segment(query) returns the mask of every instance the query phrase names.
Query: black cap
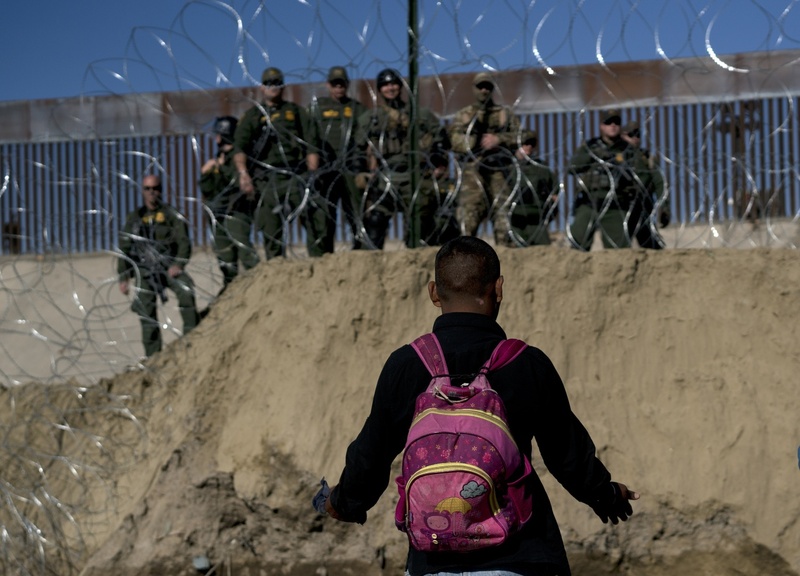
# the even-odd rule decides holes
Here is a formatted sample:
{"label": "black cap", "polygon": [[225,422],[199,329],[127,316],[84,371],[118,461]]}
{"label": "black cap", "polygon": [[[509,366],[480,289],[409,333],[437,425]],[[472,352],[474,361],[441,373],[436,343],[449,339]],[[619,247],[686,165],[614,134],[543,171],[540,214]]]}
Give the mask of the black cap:
{"label": "black cap", "polygon": [[349,78],[347,72],[345,68],[341,66],[335,66],[330,68],[327,79],[328,83],[335,80],[341,80],[349,84]]}
{"label": "black cap", "polygon": [[621,113],[619,109],[613,108],[601,110],[600,117],[601,122],[607,122],[614,119],[621,123]]}
{"label": "black cap", "polygon": [[284,76],[281,70],[277,68],[273,67],[269,67],[264,70],[262,74],[262,83],[277,83],[281,85],[285,84],[284,80]]}

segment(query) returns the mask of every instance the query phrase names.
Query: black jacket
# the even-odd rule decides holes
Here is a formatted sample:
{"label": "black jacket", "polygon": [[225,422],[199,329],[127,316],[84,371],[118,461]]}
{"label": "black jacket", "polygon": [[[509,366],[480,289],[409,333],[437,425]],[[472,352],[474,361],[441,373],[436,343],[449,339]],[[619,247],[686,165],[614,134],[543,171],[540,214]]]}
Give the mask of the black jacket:
{"label": "black jacket", "polygon": [[[572,411],[561,379],[549,358],[540,349],[529,347],[509,365],[489,374],[490,383],[504,401],[511,430],[518,445],[530,457],[534,437],[544,463],[557,480],[577,499],[588,504],[610,484],[610,474],[595,455],[595,447],[588,433]],[[371,411],[360,433],[348,448],[345,468],[331,498],[332,507],[346,519],[363,520],[368,509],[375,505],[389,483],[391,463],[403,449],[413,414],[416,397],[425,390],[431,377],[409,344],[395,351],[386,362],[377,383]],[[503,569],[536,572],[537,567],[553,566],[560,575],[570,574],[564,547],[550,502],[538,477],[532,474],[534,505],[532,518],[521,532],[501,546],[470,553],[423,553],[410,548],[407,568],[412,576],[446,571]],[[468,374],[477,372],[501,339],[506,338],[504,331],[495,321],[485,315],[465,313],[448,313],[437,318],[433,330],[441,343],[450,374]]]}

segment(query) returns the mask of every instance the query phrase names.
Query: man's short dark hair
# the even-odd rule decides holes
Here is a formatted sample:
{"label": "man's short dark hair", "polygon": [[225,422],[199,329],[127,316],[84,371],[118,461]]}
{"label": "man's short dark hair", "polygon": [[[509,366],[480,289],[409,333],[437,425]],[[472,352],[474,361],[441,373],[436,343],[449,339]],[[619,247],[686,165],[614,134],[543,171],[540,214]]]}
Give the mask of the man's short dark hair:
{"label": "man's short dark hair", "polygon": [[438,296],[443,301],[461,297],[482,297],[489,293],[500,276],[500,262],[496,252],[487,242],[476,237],[468,236],[462,236],[451,240],[444,244],[437,253],[435,261],[435,280]]}

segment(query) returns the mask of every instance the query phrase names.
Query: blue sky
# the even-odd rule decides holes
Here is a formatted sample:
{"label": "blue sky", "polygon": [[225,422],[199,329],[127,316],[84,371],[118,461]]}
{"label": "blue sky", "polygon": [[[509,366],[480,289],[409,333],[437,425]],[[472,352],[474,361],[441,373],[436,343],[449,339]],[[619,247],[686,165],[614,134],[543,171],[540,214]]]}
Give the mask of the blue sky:
{"label": "blue sky", "polygon": [[[4,33],[0,38],[3,78],[0,94],[1,101],[176,90],[188,90],[252,84],[267,63],[282,68],[291,81],[321,80],[330,65],[346,64],[354,77],[370,77],[387,65],[406,71],[406,2],[402,0],[140,0],[81,0],[70,2],[31,0],[7,2],[4,6]],[[487,0],[419,0],[421,42],[425,46],[420,62],[420,74],[516,68],[714,55],[724,65],[726,55],[743,52],[800,48],[800,0]]]}

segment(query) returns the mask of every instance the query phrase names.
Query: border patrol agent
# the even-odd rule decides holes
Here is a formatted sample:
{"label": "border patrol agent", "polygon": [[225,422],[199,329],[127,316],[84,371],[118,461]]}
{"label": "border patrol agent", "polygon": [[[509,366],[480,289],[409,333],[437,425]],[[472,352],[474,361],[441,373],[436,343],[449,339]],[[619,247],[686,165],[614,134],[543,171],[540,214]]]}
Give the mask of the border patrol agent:
{"label": "border patrol agent", "polygon": [[119,290],[126,296],[129,292],[129,280],[134,277],[136,285],[132,309],[140,318],[145,354],[149,357],[162,349],[162,341],[157,313],[157,298],[167,302],[166,287],[176,294],[183,323],[183,333],[188,334],[200,321],[195,302],[195,292],[193,280],[184,269],[190,259],[192,248],[185,218],[174,208],[161,202],[162,186],[160,176],[148,175],[142,181],[142,191],[144,205],[129,214],[119,238],[119,249],[122,255],[118,259]]}
{"label": "border patrol agent", "polygon": [[250,197],[257,197],[256,226],[263,233],[266,259],[285,256],[289,227],[294,218],[300,217],[305,227],[308,255],[322,256],[327,214],[320,201],[311,194],[313,187],[307,182],[318,169],[319,158],[315,133],[304,108],[283,99],[285,84],[283,73],[278,68],[270,67],[263,71],[261,91],[264,100],[247,110],[241,118],[234,134],[234,159],[241,191]]}
{"label": "border patrol agent", "polygon": [[551,243],[548,227],[551,220],[557,216],[559,185],[555,173],[536,155],[538,151],[538,136],[536,132],[526,130],[522,132],[520,146],[515,154],[516,160],[514,167],[509,173],[509,186],[512,190],[510,219],[512,240],[519,246],[547,245]]}
{"label": "border patrol agent", "polygon": [[656,218],[662,227],[666,227],[670,223],[671,216],[668,207],[665,202],[665,187],[664,180],[655,155],[650,153],[647,149],[641,148],[641,132],[639,123],[635,121],[629,121],[622,129],[622,136],[630,146],[639,151],[646,169],[641,172],[642,185],[639,189],[628,218],[628,228],[642,248],[653,249],[663,249],[665,244],[656,227]]}
{"label": "border patrol agent", "polygon": [[498,105],[491,99],[496,83],[490,74],[482,72],[475,75],[473,79],[474,102],[456,113],[449,130],[451,142],[462,166],[462,183],[458,195],[457,217],[463,235],[475,236],[480,225],[488,216],[493,222],[495,242],[499,245],[514,246],[510,232],[510,191],[507,181],[508,170],[514,164],[514,154],[518,147],[520,135],[520,121],[509,107]]}
{"label": "border patrol agent", "polygon": [[238,120],[232,116],[217,117],[214,122],[213,130],[218,148],[217,156],[209,160],[201,167],[200,188],[211,223],[214,242],[214,249],[223,277],[222,293],[238,274],[238,263],[240,259],[245,269],[253,268],[260,260],[251,240],[256,202],[242,193],[238,188],[236,168],[233,159],[233,139]]}
{"label": "border patrol agent", "polygon": [[327,219],[322,246],[323,252],[333,252],[337,218],[337,203],[341,203],[353,237],[353,248],[358,250],[362,246],[363,230],[360,216],[361,192],[356,185],[356,175],[365,170],[365,158],[356,145],[357,120],[367,109],[362,103],[349,97],[347,93],[350,82],[346,69],[341,66],[333,66],[326,77],[329,96],[315,99],[309,107],[308,113],[315,126],[319,139],[320,168],[317,183],[321,192],[320,196],[327,209]]}
{"label": "border patrol agent", "polygon": [[578,189],[573,208],[573,221],[567,233],[574,248],[588,251],[592,248],[594,234],[597,229],[601,230],[604,248],[628,248],[632,244],[626,221],[627,213],[637,193],[639,176],[642,170],[640,155],[621,138],[621,115],[618,109],[609,109],[601,112],[600,136],[583,142],[569,162],[568,171],[577,178]]}
{"label": "border patrol agent", "polygon": [[[358,143],[366,152],[368,172],[357,183],[367,190],[363,216],[367,247],[382,250],[391,217],[398,211],[404,214],[404,236],[406,247],[413,248],[441,243],[446,233],[444,227],[449,220],[441,202],[447,195],[447,177],[449,140],[445,129],[436,115],[428,109],[420,108],[416,119],[418,142],[410,142],[409,130],[411,119],[409,106],[401,98],[403,83],[400,75],[395,69],[384,69],[377,75],[376,84],[382,101],[372,110],[366,112],[358,119]],[[411,189],[411,170],[419,165],[420,177],[416,191]]]}

